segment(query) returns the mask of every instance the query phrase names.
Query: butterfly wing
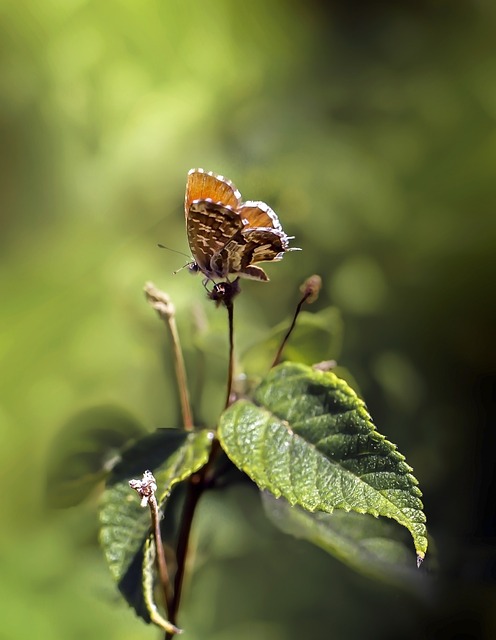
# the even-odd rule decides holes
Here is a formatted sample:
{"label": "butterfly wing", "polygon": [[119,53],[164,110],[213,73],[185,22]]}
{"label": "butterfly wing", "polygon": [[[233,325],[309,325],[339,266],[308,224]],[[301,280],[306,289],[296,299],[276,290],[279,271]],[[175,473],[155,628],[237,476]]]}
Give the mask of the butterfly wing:
{"label": "butterfly wing", "polygon": [[262,268],[254,264],[259,262],[280,260],[286,251],[294,250],[288,246],[290,238],[284,232],[276,214],[266,203],[259,201],[241,202],[241,195],[233,183],[222,176],[199,169],[191,169],[188,174],[185,199],[185,212],[188,240],[194,260],[193,266],[210,279],[227,277],[231,274],[264,281],[269,279]]}
{"label": "butterfly wing", "polygon": [[248,228],[244,227],[243,236],[246,243],[242,263],[242,267],[264,261],[277,261],[281,260],[284,254],[289,248],[289,240],[285,233],[274,229],[264,228]]}
{"label": "butterfly wing", "polygon": [[239,246],[235,238],[239,237],[244,243],[241,233],[243,226],[243,222],[238,213],[232,208],[207,199],[199,199],[192,202],[189,207],[187,214],[187,233],[190,249],[198,268],[207,278],[221,278],[228,275],[230,263],[229,256],[229,247],[232,242],[233,247]]}
{"label": "butterfly wing", "polygon": [[207,172],[202,169],[192,169],[188,172],[185,197],[185,214],[187,219],[191,204],[196,200],[210,200],[221,204],[228,207],[237,208],[241,202],[241,195],[233,183],[222,176],[214,174],[213,172]]}
{"label": "butterfly wing", "polygon": [[277,215],[266,203],[259,201],[248,201],[241,204],[237,209],[242,218],[246,220],[248,227],[259,227],[275,229],[282,232],[282,228]]}

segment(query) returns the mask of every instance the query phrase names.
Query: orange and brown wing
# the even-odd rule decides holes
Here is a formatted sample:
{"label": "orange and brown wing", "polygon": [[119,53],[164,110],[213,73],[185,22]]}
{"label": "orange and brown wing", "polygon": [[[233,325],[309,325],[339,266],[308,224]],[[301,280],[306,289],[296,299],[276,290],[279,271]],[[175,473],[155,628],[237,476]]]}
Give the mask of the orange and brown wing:
{"label": "orange and brown wing", "polygon": [[241,204],[237,209],[241,217],[247,221],[247,227],[260,227],[274,229],[282,232],[282,227],[279,221],[277,214],[265,203],[261,201],[248,201]]}
{"label": "orange and brown wing", "polygon": [[241,201],[241,195],[233,183],[222,176],[207,172],[202,169],[192,169],[188,172],[185,197],[185,214],[187,219],[190,207],[193,201],[198,200],[210,200],[221,205],[237,209]]}
{"label": "orange and brown wing", "polygon": [[210,279],[225,278],[232,274],[263,281],[269,279],[264,271],[254,263],[266,261],[279,261],[286,251],[297,250],[289,247],[289,238],[284,232],[276,214],[266,203],[259,201],[241,202],[241,195],[232,182],[222,176],[199,169],[191,169],[188,174],[185,199],[185,211],[188,240],[194,260],[194,266]]}

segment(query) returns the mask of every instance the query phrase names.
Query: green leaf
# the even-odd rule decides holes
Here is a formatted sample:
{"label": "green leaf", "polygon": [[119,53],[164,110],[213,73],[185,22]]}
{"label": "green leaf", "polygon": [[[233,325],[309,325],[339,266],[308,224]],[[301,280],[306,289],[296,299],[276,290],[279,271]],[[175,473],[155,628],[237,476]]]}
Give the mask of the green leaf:
{"label": "green leaf", "polygon": [[257,404],[244,400],[236,402],[221,417],[218,436],[224,449],[233,462],[250,476],[261,489],[267,489],[277,497],[282,496],[293,505],[297,504],[309,511],[322,511],[330,513],[336,508],[392,518],[409,530],[413,538],[419,562],[423,559],[427,548],[425,518],[417,482],[403,456],[375,428],[363,402],[347,384],[331,372],[316,371],[304,365],[286,363],[273,369],[255,391],[254,400]]}
{"label": "green leaf", "polygon": [[[305,311],[301,312],[298,318],[296,326],[283,352],[283,357],[288,360],[310,365],[325,359],[329,360],[338,358],[341,351],[343,324],[339,310],[334,307],[329,307],[316,313]],[[268,371],[279,347],[291,323],[290,319],[273,328],[265,339],[250,347],[242,357],[243,370],[249,375],[264,373]]]}
{"label": "green leaf", "polygon": [[403,589],[426,592],[426,577],[415,568],[413,551],[402,532],[408,535],[405,529],[400,527],[393,521],[374,517],[368,514],[360,514],[337,509],[332,513],[306,511],[296,505],[292,506],[282,497],[276,499],[271,493],[265,490],[262,494],[263,505],[268,518],[282,531],[295,537],[307,540],[331,554],[355,570],[369,577],[383,581]]}
{"label": "green leaf", "polygon": [[150,533],[151,523],[149,509],[141,508],[139,498],[129,486],[128,481],[134,477],[139,477],[147,469],[151,470],[155,477],[158,487],[156,496],[160,509],[164,509],[173,486],[189,477],[204,465],[208,460],[213,438],[213,432],[207,430],[187,432],[169,429],[162,429],[140,440],[132,447],[125,452],[121,461],[113,470],[107,481],[107,488],[103,494],[100,512],[100,539],[110,570],[124,596],[139,615],[149,623],[151,620],[144,596],[142,575],[144,544]]}

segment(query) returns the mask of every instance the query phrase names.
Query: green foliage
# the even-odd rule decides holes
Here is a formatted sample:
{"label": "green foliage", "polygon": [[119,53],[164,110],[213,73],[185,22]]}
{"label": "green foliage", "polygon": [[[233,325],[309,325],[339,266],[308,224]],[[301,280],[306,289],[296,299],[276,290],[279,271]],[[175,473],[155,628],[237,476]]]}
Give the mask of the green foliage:
{"label": "green foliage", "polygon": [[[221,414],[217,434],[221,446],[235,465],[252,479],[260,489],[269,491],[275,498],[286,498],[276,503],[265,498],[268,515],[282,530],[310,541],[367,575],[392,582],[407,577],[411,579],[412,559],[403,542],[391,535],[391,529],[346,512],[390,517],[412,533],[419,561],[424,557],[427,546],[425,519],[417,483],[403,457],[375,428],[363,402],[347,384],[333,373],[315,370],[303,364],[285,363],[271,370],[254,391],[253,400],[238,400]],[[163,627],[168,624],[159,614],[153,599],[155,549],[148,511],[140,508],[128,485],[129,478],[147,468],[153,471],[159,490],[157,498],[161,510],[165,512],[172,487],[186,480],[205,465],[213,453],[214,432],[163,430],[140,440],[125,452],[109,477],[100,512],[102,545],[109,565],[123,595],[143,619]],[[177,528],[170,537],[176,541],[180,534]],[[345,516],[333,514],[335,509],[343,510]]]}
{"label": "green foliage", "polygon": [[390,521],[367,514],[360,514],[337,509],[330,513],[319,511],[309,512],[296,505],[292,505],[281,497],[276,499],[270,492],[264,491],[262,495],[266,515],[281,530],[298,538],[307,540],[320,547],[357,571],[377,580],[381,580],[400,588],[416,590],[427,589],[427,579],[415,566],[414,555],[409,539],[401,534],[405,531]]}
{"label": "green foliage", "polygon": [[[50,446],[62,425],[73,426],[69,418],[92,406],[113,405],[149,429],[179,423],[172,368],[163,333],[142,303],[141,283],[152,277],[173,295],[186,350],[192,346],[191,318],[203,304],[201,284],[185,274],[171,275],[184,259],[155,249],[157,241],[186,251],[181,203],[185,172],[197,164],[226,174],[248,195],[271,203],[303,251],[269,270],[271,284],[247,284],[238,309],[238,338],[264,334],[288,312],[298,274],[319,272],[324,278],[323,300],[339,306],[347,325],[342,361],[355,376],[380,431],[399,444],[422,481],[431,527],[447,542],[459,580],[443,593],[447,620],[459,620],[461,601],[474,620],[486,599],[477,589],[477,576],[487,576],[479,546],[488,533],[469,487],[493,469],[476,450],[492,432],[484,399],[493,399],[495,311],[490,299],[495,274],[494,83],[496,64],[494,3],[411,3],[340,3],[328,11],[325,4],[220,0],[213,6],[196,2],[41,2],[5,0],[0,19],[2,70],[0,74],[3,169],[0,179],[1,261],[0,357],[0,463],[8,488],[2,492],[0,537],[6,553],[2,570],[3,634],[11,640],[25,640],[35,627],[38,638],[101,637],[123,640],[139,638],[140,628],[132,614],[116,603],[94,543],[91,491],[104,475],[99,447],[74,433],[72,465],[60,465]],[[320,638],[332,627],[336,638],[397,637],[422,615],[413,599],[391,612],[390,593],[336,569],[340,585],[329,598],[327,567],[311,549],[306,555],[308,601],[285,580],[280,590],[261,594],[256,562],[244,567],[244,593],[229,586],[230,614],[249,608],[246,637],[262,626],[265,639],[301,638],[301,619]],[[202,639],[238,637],[236,624],[220,611],[227,579],[236,579],[231,564],[201,573],[203,593],[213,594],[208,611],[203,597],[185,603],[185,614]],[[202,400],[195,408],[199,423],[215,426],[222,403],[216,374],[225,372],[224,333],[215,354],[217,370],[207,363]],[[54,514],[40,510],[47,475],[51,477],[50,504],[72,504],[91,494],[80,510]],[[266,558],[281,558],[280,537],[276,539]],[[77,451],[77,442],[91,450],[91,462]],[[250,549],[257,555],[260,540],[253,530]],[[252,609],[252,593],[260,594],[261,609]],[[206,310],[207,320],[224,316],[214,308]],[[188,371],[200,370],[193,352]],[[210,496],[224,506],[224,493]]]}
{"label": "green foliage", "polygon": [[240,399],[221,416],[218,434],[223,448],[236,465],[248,474],[261,489],[268,489],[277,497],[282,495],[293,505],[298,505],[309,511],[332,512],[335,508],[390,517],[409,529],[413,537],[418,556],[422,560],[427,548],[425,521],[417,483],[403,457],[392,444],[376,431],[364,404],[347,384],[330,372],[313,371],[304,365],[288,364],[274,368],[255,391],[254,403]]}
{"label": "green foliage", "polygon": [[211,431],[205,430],[189,433],[181,431],[163,429],[139,441],[135,445],[125,452],[120,462],[112,471],[107,481],[108,488],[104,491],[100,512],[101,532],[100,539],[110,569],[115,579],[119,582],[123,580],[138,554],[141,554],[144,541],[150,530],[150,516],[147,510],[142,508],[129,486],[128,480],[148,469],[152,471],[160,488],[156,498],[162,509],[174,485],[186,479],[206,463],[210,451],[213,435]]}

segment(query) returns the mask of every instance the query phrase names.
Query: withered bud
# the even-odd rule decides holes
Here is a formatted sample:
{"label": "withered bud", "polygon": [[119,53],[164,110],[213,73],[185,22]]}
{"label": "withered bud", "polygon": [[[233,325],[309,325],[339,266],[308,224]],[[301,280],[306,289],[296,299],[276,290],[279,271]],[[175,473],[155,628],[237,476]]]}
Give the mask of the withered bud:
{"label": "withered bud", "polygon": [[151,305],[163,319],[167,319],[175,315],[175,308],[169,296],[164,291],[159,290],[153,283],[149,282],[145,284],[144,290],[147,300]]}
{"label": "withered bud", "polygon": [[316,301],[318,298],[322,283],[321,277],[318,275],[312,275],[301,285],[300,290],[303,294],[306,302],[310,304]]}
{"label": "withered bud", "polygon": [[136,491],[141,498],[141,506],[145,508],[148,504],[150,499],[154,495],[157,490],[157,486],[156,481],[151,471],[146,470],[143,475],[141,480],[133,479],[129,481],[129,486]]}

